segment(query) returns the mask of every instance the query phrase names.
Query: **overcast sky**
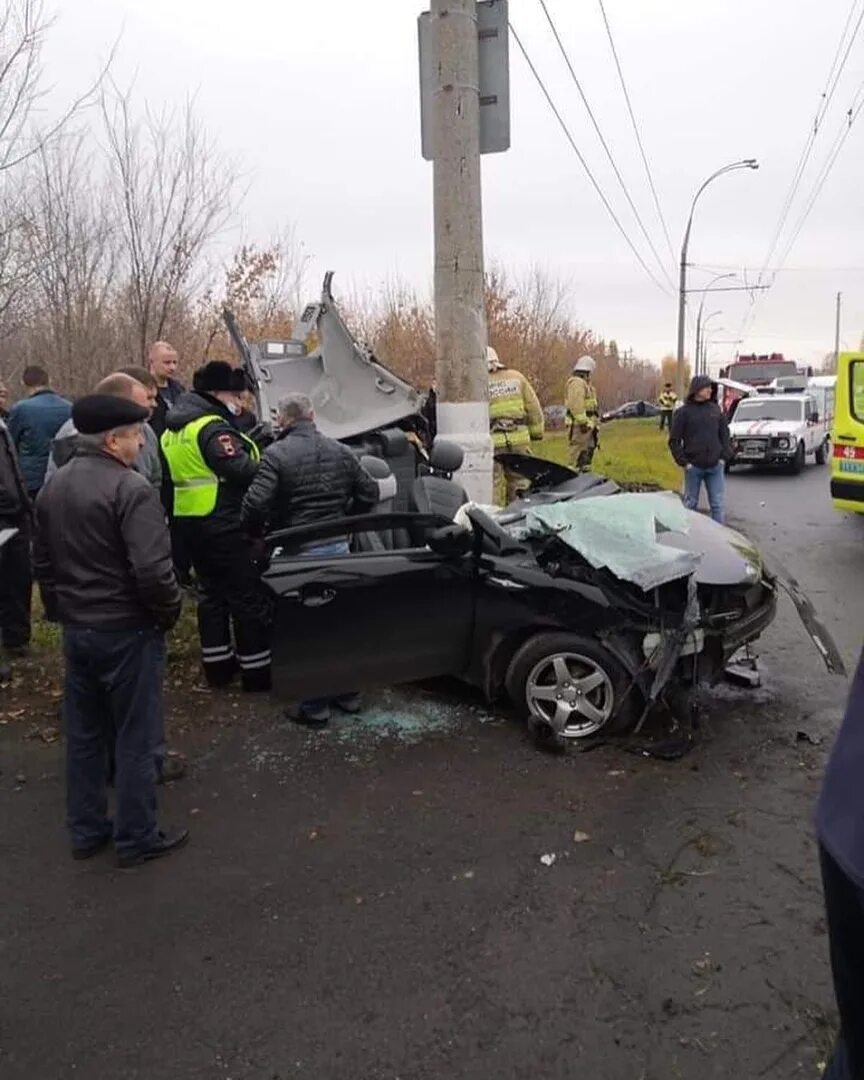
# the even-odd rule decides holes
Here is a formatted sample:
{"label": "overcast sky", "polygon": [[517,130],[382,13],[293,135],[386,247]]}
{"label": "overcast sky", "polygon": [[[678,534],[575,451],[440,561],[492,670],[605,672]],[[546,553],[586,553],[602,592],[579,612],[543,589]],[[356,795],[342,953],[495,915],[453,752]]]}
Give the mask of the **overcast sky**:
{"label": "overcast sky", "polygon": [[[242,0],[54,0],[60,19],[45,60],[48,76],[59,92],[85,83],[119,32],[123,33],[114,76],[157,105],[179,103],[195,93],[201,117],[226,153],[240,161],[249,186],[242,213],[246,235],[261,238],[292,222],[313,259],[309,286],[329,267],[337,272],[336,289],[373,288],[396,274],[427,292],[432,274],[431,167],[420,157],[416,22],[423,0]],[[693,230],[690,261],[719,269],[691,272],[693,284],[706,283],[711,274],[748,266],[752,282],[765,260],[787,189],[812,123],[850,7],[850,0],[690,0],[605,0],[674,248],[678,249],[692,192],[707,175],[730,160],[757,156],[762,168],[721,178],[702,198]],[[483,160],[486,256],[517,272],[537,263],[569,283],[572,311],[584,325],[651,360],[675,349],[676,300],[647,279],[594,192],[514,44],[511,48],[512,150]],[[832,349],[835,293],[844,292],[843,344],[856,349],[864,327],[864,254],[862,247],[864,119],[862,114],[772,290],[762,298],[742,351],[778,351],[813,362]],[[610,53],[597,0],[546,0],[580,80],[670,275],[676,273],[653,206]],[[592,129],[537,0],[510,0],[511,19],[633,241],[651,258]],[[816,142],[789,226],[798,218],[864,76],[864,26]],[[715,338],[736,338],[747,308],[746,294],[725,293],[709,298]],[[711,353],[716,362],[736,346],[717,343]]]}

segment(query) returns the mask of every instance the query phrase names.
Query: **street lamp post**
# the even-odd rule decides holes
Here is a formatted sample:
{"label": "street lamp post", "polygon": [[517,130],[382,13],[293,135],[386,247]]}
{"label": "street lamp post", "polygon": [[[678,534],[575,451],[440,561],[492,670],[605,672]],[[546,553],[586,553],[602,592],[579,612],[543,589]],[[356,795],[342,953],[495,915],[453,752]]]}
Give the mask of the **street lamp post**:
{"label": "street lamp post", "polygon": [[704,190],[717,178],[727,173],[741,169],[758,169],[757,159],[744,159],[729,164],[714,172],[701,185],[693,198],[682,245],[680,264],[677,356],[677,372],[678,392],[681,397],[684,393],[685,361],[685,324],[687,284],[686,279],[688,246],[696,204]]}
{"label": "street lamp post", "polygon": [[714,284],[721,280],[738,277],[736,273],[732,272],[717,275],[709,281],[702,293],[696,324],[696,343],[695,348],[696,364],[693,374],[701,374],[699,363],[700,352],[702,339],[702,319],[706,297]]}
{"label": "street lamp post", "polygon": [[707,374],[707,342],[706,333],[709,322],[718,315],[722,314],[722,310],[716,310],[706,317],[702,323],[701,348],[701,357],[698,350],[696,356],[696,363],[695,374]]}

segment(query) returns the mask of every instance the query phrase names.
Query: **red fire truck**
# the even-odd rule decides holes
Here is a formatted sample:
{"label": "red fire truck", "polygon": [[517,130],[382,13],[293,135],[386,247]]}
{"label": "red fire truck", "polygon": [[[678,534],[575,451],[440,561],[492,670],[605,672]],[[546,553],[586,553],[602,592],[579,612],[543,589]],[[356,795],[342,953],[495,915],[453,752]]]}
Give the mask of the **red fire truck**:
{"label": "red fire truck", "polygon": [[[756,387],[769,385],[774,379],[786,376],[794,376],[798,374],[812,374],[812,370],[804,372],[799,371],[795,361],[786,359],[780,352],[764,355],[742,355],[720,372],[720,377],[735,382]],[[728,416],[735,404],[744,395],[731,387],[720,385],[720,404]]]}

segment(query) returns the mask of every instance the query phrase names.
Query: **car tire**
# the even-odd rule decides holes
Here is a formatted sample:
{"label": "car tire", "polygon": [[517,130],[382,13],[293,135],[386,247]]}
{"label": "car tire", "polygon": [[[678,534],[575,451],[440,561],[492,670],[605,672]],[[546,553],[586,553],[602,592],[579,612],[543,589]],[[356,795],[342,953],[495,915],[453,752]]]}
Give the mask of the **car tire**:
{"label": "car tire", "polygon": [[[548,632],[533,636],[519,648],[511,661],[505,680],[506,691],[514,705],[526,719],[536,745],[547,750],[562,750],[570,740],[601,734],[622,734],[632,729],[640,715],[641,696],[632,686],[632,680],[620,662],[596,640],[565,632]],[[562,735],[550,722],[558,707],[558,692],[560,687],[561,703],[569,712],[567,731]]]}
{"label": "car tire", "polygon": [[825,465],[827,461],[828,451],[828,444],[826,439],[815,451],[815,463],[818,465]]}
{"label": "car tire", "polygon": [[790,472],[794,475],[799,475],[804,469],[806,462],[806,451],[803,442],[799,442],[795,455],[790,466]]}

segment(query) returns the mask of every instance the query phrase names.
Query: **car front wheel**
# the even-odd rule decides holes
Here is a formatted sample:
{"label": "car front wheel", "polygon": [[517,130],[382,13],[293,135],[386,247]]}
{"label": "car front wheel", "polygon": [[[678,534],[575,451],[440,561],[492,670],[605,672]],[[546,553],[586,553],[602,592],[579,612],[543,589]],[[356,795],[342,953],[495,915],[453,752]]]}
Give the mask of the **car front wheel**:
{"label": "car front wheel", "polygon": [[795,455],[790,466],[790,470],[793,475],[799,475],[804,469],[806,462],[806,451],[803,442],[798,444]]}
{"label": "car front wheel", "polygon": [[815,453],[815,463],[820,466],[826,464],[828,451],[828,444],[826,439],[817,449]]}
{"label": "car front wheel", "polygon": [[623,666],[599,642],[573,634],[556,632],[540,634],[530,639],[518,650],[511,663],[506,679],[506,688],[513,703],[527,718],[529,728],[538,744],[551,749],[560,749],[571,739],[585,738],[599,733],[618,734],[630,730],[638,718],[640,698]]}

